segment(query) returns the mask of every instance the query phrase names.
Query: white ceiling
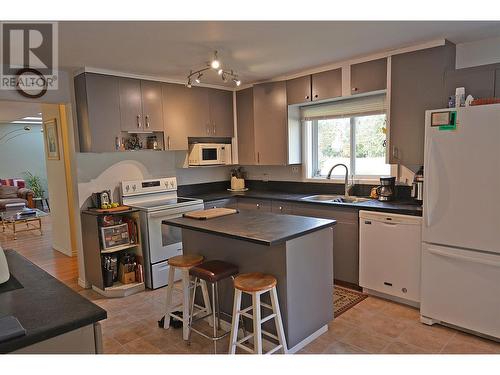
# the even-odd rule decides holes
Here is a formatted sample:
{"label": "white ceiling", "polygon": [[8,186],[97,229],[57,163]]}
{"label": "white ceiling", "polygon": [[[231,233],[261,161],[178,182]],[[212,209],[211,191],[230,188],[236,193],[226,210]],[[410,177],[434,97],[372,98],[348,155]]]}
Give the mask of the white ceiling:
{"label": "white ceiling", "polygon": [[[60,22],[59,27],[60,42],[59,46],[60,66],[64,68],[77,69],[84,66],[136,74],[175,79],[184,79],[189,70],[201,67],[210,59],[213,50],[218,50],[220,59],[224,65],[238,72],[243,82],[247,83],[269,79],[273,77],[356,57],[440,38],[445,38],[455,43],[459,43],[492,37],[500,35],[500,22],[432,21],[324,21],[320,22],[304,21],[209,22],[205,21],[181,22],[168,21],[148,22]],[[219,84],[220,80],[214,73],[205,82]]]}
{"label": "white ceiling", "polygon": [[0,124],[5,123],[9,123],[16,120],[19,120],[25,117],[37,117],[41,111],[41,107],[39,103],[16,102],[4,101],[0,101]]}

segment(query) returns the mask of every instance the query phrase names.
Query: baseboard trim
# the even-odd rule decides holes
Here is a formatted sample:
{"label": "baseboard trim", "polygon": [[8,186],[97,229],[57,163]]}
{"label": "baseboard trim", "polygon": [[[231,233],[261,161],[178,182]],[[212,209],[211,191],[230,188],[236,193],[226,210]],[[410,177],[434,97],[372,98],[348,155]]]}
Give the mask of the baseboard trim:
{"label": "baseboard trim", "polygon": [[83,288],[85,289],[89,289],[91,288],[91,284],[80,278],[78,278],[78,285]]}
{"label": "baseboard trim", "polygon": [[420,307],[420,302],[414,301],[391,295],[366,288],[362,288],[363,293],[384,299],[403,304],[419,309]]}

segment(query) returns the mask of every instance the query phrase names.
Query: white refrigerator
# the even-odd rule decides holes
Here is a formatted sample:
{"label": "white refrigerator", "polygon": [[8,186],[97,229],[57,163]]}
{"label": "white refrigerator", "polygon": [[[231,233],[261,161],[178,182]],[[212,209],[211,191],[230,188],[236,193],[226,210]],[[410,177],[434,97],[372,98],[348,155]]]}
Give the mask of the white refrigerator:
{"label": "white refrigerator", "polygon": [[[428,324],[446,323],[485,335],[500,338],[500,104],[427,111],[425,127],[424,198],[422,238],[421,310],[421,321]],[[450,116],[456,116],[455,126],[448,121]]]}

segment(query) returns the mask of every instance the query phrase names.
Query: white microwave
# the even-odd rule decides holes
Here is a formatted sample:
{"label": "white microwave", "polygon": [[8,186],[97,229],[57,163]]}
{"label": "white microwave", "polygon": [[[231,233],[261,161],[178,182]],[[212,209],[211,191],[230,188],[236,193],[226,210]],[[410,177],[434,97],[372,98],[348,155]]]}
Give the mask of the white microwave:
{"label": "white microwave", "polygon": [[217,165],[228,165],[232,163],[232,153],[231,144],[207,143],[197,143],[189,145],[189,149],[188,164],[192,166]]}

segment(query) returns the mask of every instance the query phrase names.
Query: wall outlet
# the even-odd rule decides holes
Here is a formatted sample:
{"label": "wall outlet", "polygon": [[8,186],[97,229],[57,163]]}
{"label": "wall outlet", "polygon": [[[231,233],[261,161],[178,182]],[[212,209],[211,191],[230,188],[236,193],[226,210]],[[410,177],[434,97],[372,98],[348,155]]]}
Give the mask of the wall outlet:
{"label": "wall outlet", "polygon": [[299,166],[295,165],[291,167],[291,170],[292,174],[298,174],[299,172]]}

